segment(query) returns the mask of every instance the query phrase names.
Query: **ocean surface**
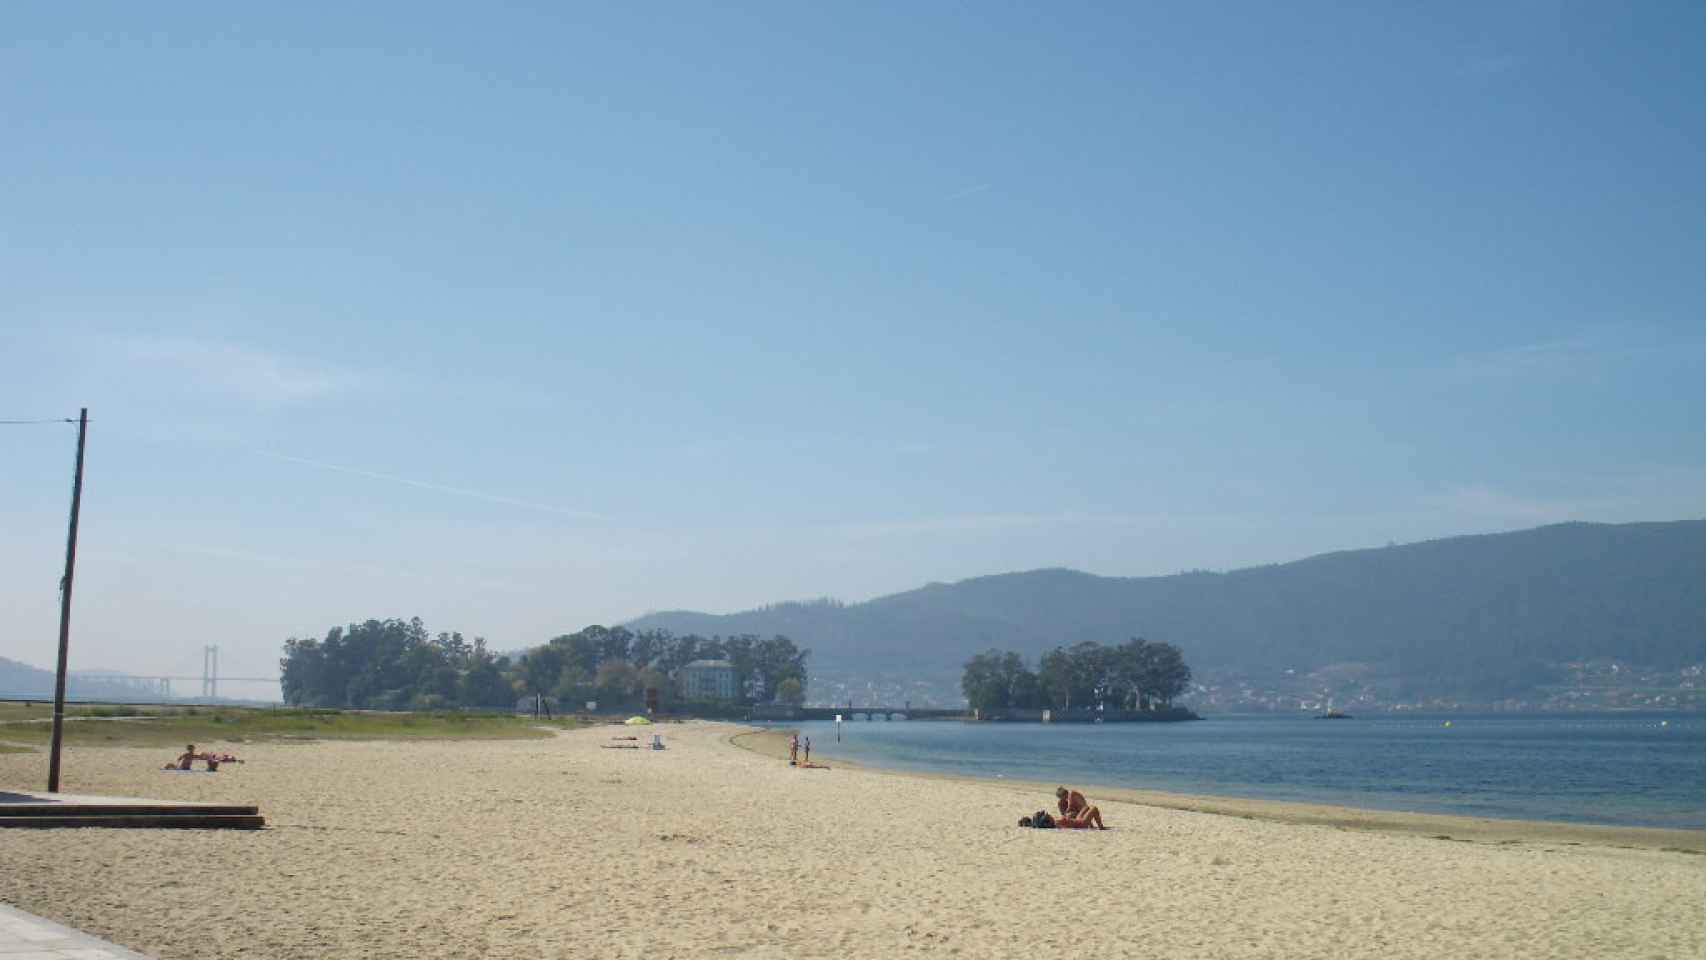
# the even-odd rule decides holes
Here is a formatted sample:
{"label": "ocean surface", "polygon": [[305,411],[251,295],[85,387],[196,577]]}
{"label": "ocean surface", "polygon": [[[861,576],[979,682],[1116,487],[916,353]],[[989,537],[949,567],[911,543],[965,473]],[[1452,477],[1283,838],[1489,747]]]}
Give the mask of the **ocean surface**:
{"label": "ocean surface", "polygon": [[1261,716],[1212,716],[1198,722],[1088,725],[986,724],[926,721],[844,722],[838,744],[834,722],[798,724],[819,752],[871,766],[917,771],[1334,804],[1357,807],[1534,820],[1706,829],[1706,717],[1698,714],[1410,714],[1377,714],[1348,720]]}

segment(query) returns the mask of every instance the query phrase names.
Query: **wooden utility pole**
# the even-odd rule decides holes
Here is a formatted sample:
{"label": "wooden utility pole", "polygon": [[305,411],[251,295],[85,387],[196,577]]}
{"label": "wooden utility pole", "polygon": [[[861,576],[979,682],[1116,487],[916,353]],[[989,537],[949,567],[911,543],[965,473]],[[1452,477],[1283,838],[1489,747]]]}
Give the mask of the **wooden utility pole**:
{"label": "wooden utility pole", "polygon": [[61,753],[68,660],[69,625],[83,473],[87,418],[87,408],[81,408],[76,460],[64,575],[61,584],[61,609],[53,720],[51,738],[48,792],[59,792]]}

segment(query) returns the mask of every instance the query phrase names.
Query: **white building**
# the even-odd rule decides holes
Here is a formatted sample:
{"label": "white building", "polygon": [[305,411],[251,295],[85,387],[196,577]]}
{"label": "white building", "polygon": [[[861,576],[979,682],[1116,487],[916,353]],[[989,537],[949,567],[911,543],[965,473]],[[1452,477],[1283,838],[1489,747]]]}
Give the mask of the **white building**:
{"label": "white building", "polygon": [[680,668],[678,675],[682,698],[687,701],[736,700],[736,674],[732,663],[726,660],[696,660]]}

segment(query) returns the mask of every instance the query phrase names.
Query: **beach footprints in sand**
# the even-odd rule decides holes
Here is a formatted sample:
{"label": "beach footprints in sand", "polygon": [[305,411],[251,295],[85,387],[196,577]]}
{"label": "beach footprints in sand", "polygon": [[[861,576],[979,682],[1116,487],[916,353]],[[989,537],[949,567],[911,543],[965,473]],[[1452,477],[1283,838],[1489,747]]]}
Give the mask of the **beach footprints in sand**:
{"label": "beach footprints in sand", "polygon": [[952,944],[952,938],[949,933],[921,927],[920,925],[909,923],[903,929],[908,940],[907,949],[924,949],[945,948],[951,953],[960,953],[960,948]]}

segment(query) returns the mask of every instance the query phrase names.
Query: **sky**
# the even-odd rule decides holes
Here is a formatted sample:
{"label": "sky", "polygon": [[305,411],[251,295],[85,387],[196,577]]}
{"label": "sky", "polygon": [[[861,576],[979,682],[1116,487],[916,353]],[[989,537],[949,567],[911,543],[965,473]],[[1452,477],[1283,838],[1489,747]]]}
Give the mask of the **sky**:
{"label": "sky", "polygon": [[[218,643],[226,676],[273,675],[283,640],[366,618],[413,617],[512,649],[660,609],[730,610],[826,595],[852,602],[933,582],[1056,565],[1123,577],[1280,562],[1322,552],[1576,520],[1618,522],[1706,517],[1706,7],[1696,3],[1197,4],[437,4],[8,4],[0,20],[0,420],[91,416],[73,618],[72,667],[200,676],[202,645]],[[76,428],[63,424],[0,425],[0,655],[52,667]]]}

